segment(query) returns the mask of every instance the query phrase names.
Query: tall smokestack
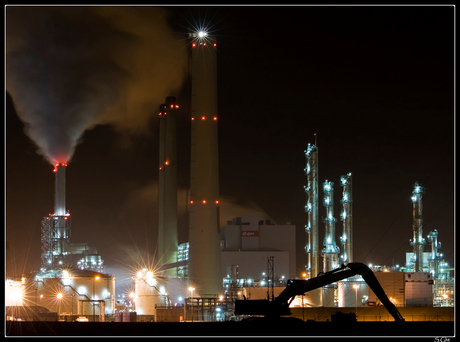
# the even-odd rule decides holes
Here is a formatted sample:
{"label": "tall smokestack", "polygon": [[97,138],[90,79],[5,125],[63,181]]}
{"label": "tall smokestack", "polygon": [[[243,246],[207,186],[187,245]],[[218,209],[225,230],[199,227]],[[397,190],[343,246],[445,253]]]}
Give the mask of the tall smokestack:
{"label": "tall smokestack", "polygon": [[207,36],[205,31],[189,35],[193,37],[191,58],[192,86],[191,149],[190,194],[189,248],[189,259],[188,264],[189,282],[196,290],[196,295],[203,297],[214,297],[222,292],[220,237],[219,210],[219,191],[217,101],[217,57],[215,41]]}
{"label": "tall smokestack", "polygon": [[54,212],[56,216],[64,216],[66,213],[66,186],[65,179],[67,163],[57,163],[54,168],[55,176],[55,210]]}
{"label": "tall smokestack", "polygon": [[[174,97],[167,97],[165,103],[160,106],[159,116],[160,120],[159,126],[160,130],[159,135],[160,139],[159,144],[159,224],[158,247],[158,256],[161,264],[177,263],[178,237],[177,210],[177,154],[176,131],[176,112],[179,107]],[[176,268],[164,270],[164,274],[172,276],[176,276]]]}

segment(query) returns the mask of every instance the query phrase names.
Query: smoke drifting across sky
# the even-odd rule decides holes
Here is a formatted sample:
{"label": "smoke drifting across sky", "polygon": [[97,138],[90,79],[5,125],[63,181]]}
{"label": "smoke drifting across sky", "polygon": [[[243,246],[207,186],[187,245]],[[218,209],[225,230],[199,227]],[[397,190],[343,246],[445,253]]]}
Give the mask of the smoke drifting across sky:
{"label": "smoke drifting across sky", "polygon": [[139,134],[148,133],[148,123],[166,97],[180,88],[185,76],[187,57],[183,37],[172,32],[167,23],[167,13],[164,9],[151,7],[57,6],[8,6],[6,10],[7,30],[7,91],[12,96],[18,115],[25,125],[26,134],[36,143],[39,152],[51,163],[66,162],[70,160],[85,131],[100,125],[109,124],[121,132],[129,134]]}

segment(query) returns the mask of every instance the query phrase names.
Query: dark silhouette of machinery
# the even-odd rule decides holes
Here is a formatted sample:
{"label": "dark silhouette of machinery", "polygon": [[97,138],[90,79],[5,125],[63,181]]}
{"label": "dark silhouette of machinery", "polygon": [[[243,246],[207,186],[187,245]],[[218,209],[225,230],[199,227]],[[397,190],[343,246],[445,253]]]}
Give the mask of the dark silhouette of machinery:
{"label": "dark silhouette of machinery", "polygon": [[334,270],[324,273],[320,273],[317,277],[306,280],[302,280],[292,279],[288,280],[287,286],[273,301],[265,300],[237,300],[235,303],[235,315],[255,315],[264,316],[267,318],[276,318],[291,314],[289,306],[295,296],[302,295],[307,292],[324,286],[360,274],[372,290],[396,321],[403,323],[404,319],[393,303],[388,298],[373,272],[365,264],[359,263],[349,263]]}

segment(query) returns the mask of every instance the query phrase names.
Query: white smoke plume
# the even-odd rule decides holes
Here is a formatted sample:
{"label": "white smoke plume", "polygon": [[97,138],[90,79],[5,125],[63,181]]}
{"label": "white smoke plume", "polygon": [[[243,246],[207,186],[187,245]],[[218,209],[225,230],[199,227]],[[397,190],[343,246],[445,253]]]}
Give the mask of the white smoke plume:
{"label": "white smoke plume", "polygon": [[7,91],[11,96],[20,119],[24,122],[26,133],[38,146],[38,151],[51,163],[66,162],[71,159],[76,147],[85,131],[102,124],[108,124],[125,133],[132,134],[147,133],[148,122],[164,99],[180,89],[185,76],[187,56],[183,36],[174,33],[168,25],[166,9],[147,6],[6,6],[6,77]]}

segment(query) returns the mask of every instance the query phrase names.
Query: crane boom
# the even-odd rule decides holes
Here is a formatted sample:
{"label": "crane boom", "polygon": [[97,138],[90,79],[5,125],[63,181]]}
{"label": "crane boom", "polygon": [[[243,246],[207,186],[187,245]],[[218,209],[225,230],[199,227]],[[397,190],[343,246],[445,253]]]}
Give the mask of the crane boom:
{"label": "crane boom", "polygon": [[287,286],[273,301],[263,300],[237,300],[235,303],[235,315],[243,314],[248,315],[263,315],[266,317],[277,317],[285,315],[290,315],[289,305],[295,296],[302,295],[307,292],[324,286],[356,275],[361,275],[362,277],[396,321],[404,321],[404,319],[395,306],[388,298],[374,274],[365,264],[359,263],[349,263],[334,270],[321,274],[317,277],[306,280],[300,280],[292,279],[288,280]]}

